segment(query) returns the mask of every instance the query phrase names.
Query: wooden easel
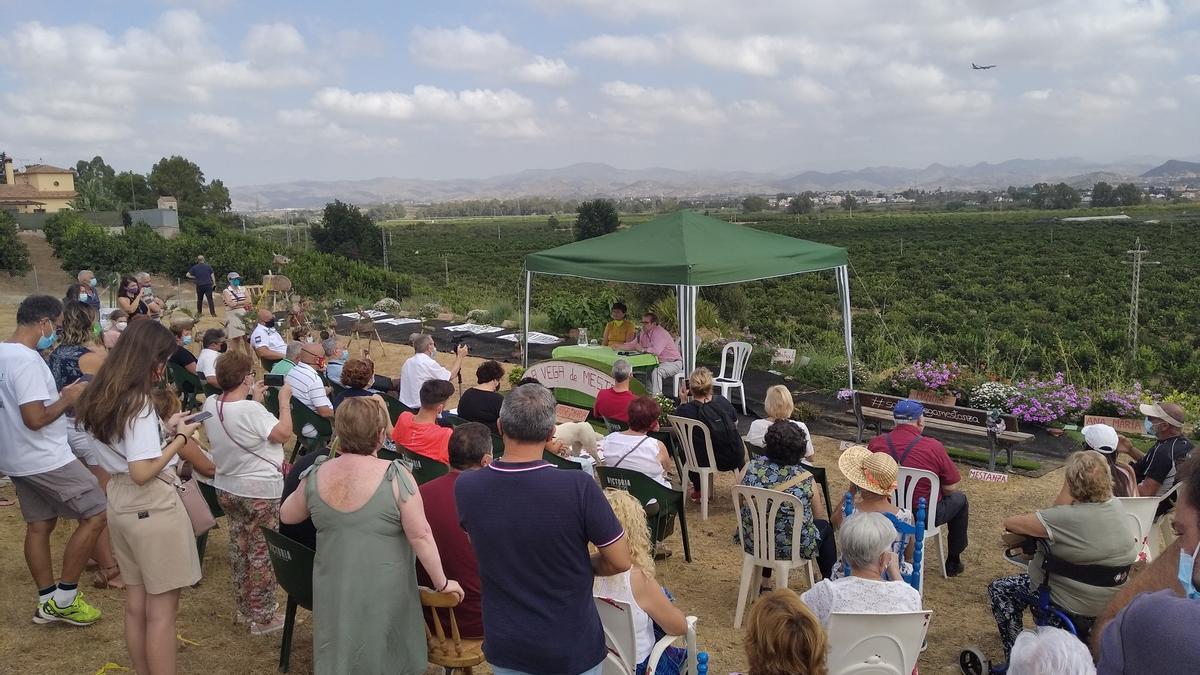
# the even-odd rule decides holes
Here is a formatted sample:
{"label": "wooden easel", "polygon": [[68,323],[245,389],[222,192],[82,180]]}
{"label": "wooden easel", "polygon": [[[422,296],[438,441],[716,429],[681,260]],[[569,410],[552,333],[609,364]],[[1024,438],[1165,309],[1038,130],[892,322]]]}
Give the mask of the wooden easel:
{"label": "wooden easel", "polygon": [[365,334],[368,341],[368,350],[370,349],[372,340],[379,342],[382,353],[386,358],[386,346],[379,334],[373,319],[360,308],[358,311],[359,317],[354,323],[351,328],[351,338],[348,347]]}

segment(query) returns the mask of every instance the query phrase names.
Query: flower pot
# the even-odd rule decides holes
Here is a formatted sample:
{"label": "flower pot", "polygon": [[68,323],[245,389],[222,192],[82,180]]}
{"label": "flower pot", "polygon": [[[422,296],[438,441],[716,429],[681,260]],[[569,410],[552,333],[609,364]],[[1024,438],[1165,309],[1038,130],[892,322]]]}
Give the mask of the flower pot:
{"label": "flower pot", "polygon": [[953,394],[945,395],[927,390],[920,390],[910,389],[909,394],[910,399],[937,405],[954,407],[958,399]]}
{"label": "flower pot", "polygon": [[1047,432],[1050,436],[1055,437],[1060,437],[1065,434],[1065,429],[1061,428],[1051,427],[1047,428]]}

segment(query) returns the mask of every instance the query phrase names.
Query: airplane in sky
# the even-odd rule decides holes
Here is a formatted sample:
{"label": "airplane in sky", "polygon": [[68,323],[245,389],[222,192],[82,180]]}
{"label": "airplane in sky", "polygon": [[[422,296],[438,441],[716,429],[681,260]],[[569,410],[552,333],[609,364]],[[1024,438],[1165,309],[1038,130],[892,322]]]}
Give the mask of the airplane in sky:
{"label": "airplane in sky", "polygon": [[982,66],[976,65],[973,61],[971,64],[973,70],[984,70],[991,69],[996,67],[996,65],[986,65]]}

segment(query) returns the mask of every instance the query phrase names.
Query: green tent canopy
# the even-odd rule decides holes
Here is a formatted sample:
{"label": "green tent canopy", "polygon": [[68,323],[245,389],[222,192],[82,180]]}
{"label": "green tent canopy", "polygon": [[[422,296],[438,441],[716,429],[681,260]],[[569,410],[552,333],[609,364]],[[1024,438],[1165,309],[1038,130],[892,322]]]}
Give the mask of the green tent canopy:
{"label": "green tent canopy", "polygon": [[[754,229],[685,210],[681,210],[620,231],[527,255],[525,259],[526,277],[524,304],[524,331],[527,336],[532,274],[570,276],[605,281],[676,286],[681,350],[686,374],[694,367],[697,347],[695,309],[699,287],[730,284],[828,270],[834,271],[842,306],[845,347],[848,363],[853,363],[849,304],[848,257],[846,249]],[[526,343],[524,351],[526,366],[528,352]],[[853,389],[853,374],[851,369],[850,385]]]}

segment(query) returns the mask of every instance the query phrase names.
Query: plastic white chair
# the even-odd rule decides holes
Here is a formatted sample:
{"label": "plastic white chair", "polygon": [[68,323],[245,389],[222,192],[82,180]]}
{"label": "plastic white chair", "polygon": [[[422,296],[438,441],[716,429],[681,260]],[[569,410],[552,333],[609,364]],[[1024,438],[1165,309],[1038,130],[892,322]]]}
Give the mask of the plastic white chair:
{"label": "plastic white chair", "polygon": [[932,611],[925,610],[916,612],[875,614],[830,613],[827,630],[829,642],[828,667],[829,675],[909,675],[916,666],[921,647],[926,635]]}
{"label": "plastic white chair", "polygon": [[[634,614],[630,605],[624,601],[596,597],[595,603],[604,631],[607,651],[602,670],[603,675],[635,675],[637,671],[636,628],[634,624]],[[656,666],[663,652],[676,641],[683,639],[688,653],[687,659],[680,672],[689,675],[697,675],[698,671],[696,629],[697,617],[686,616],[687,631],[684,636],[665,636],[655,644],[647,662]]]}
{"label": "plastic white chair", "polygon": [[1132,522],[1136,541],[1140,548],[1142,557],[1148,561],[1152,559],[1153,555],[1148,549],[1149,536],[1154,524],[1154,517],[1160,501],[1159,497],[1120,497],[1115,500],[1124,510]]}
{"label": "plastic white chair", "polygon": [[[740,397],[743,414],[748,414],[745,391],[742,379],[746,370],[753,347],[749,343],[736,341],[727,343],[722,351],[720,370],[714,380],[714,386],[719,387],[721,395],[732,402],[729,394],[731,390],[737,389]],[[726,376],[726,368],[727,362],[730,366],[730,372]]]}
{"label": "plastic white chair", "polygon": [[926,509],[925,539],[937,537],[939,559],[943,577],[947,578],[945,563],[947,547],[945,531],[936,524],[937,507],[940,496],[940,480],[937,475],[929,471],[904,467],[900,467],[897,476],[897,487],[892,496],[895,504],[916,514],[915,493],[918,484],[922,479],[930,481],[930,490]]}
{"label": "plastic white chair", "polygon": [[[803,505],[795,496],[781,491],[738,485],[732,491],[739,544],[744,552],[738,599],[735,614],[734,628],[740,628],[745,608],[749,603],[751,596],[757,594],[761,585],[763,568],[771,568],[777,589],[788,587],[789,574],[792,569],[806,568],[810,588],[815,582],[812,561],[800,556],[799,551],[801,537],[799,531],[804,522],[802,516],[795,518],[792,536],[792,549],[790,558],[782,559],[777,558],[775,539],[776,520],[782,507],[788,504],[793,514],[803,514]],[[745,553],[745,539],[747,533],[743,532],[741,511],[743,507],[750,511],[752,527],[750,547],[754,553]]]}
{"label": "plastic white chair", "polygon": [[[677,437],[684,454],[683,469],[685,473],[680,479],[686,480],[686,472],[694,472],[700,475],[700,500],[701,518],[706,520],[708,516],[708,504],[712,486],[712,478],[717,471],[711,435],[706,425],[701,421],[669,414],[668,418]],[[697,460],[697,449],[694,444],[693,430],[699,430],[703,441],[702,451],[706,453],[707,466],[702,466]]]}
{"label": "plastic white chair", "polygon": [[[1170,520],[1165,514],[1155,519],[1149,531],[1146,549],[1147,559],[1158,556],[1175,538],[1174,530],[1170,526]],[[1154,497],[1160,503],[1176,494],[1180,485],[1178,481],[1169,490],[1160,497]]]}

